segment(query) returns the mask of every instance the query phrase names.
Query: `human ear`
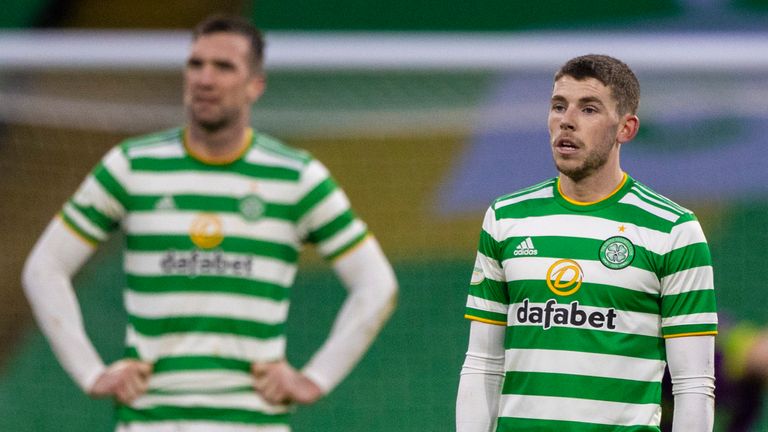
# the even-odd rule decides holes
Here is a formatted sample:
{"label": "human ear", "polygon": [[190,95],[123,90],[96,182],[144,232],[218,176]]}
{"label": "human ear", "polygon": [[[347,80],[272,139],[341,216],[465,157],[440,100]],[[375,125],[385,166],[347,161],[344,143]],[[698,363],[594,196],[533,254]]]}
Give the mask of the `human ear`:
{"label": "human ear", "polygon": [[252,103],[256,101],[260,98],[264,91],[266,86],[266,83],[263,75],[255,75],[251,77],[246,88],[246,92],[249,99]]}
{"label": "human ear", "polygon": [[626,114],[623,118],[617,133],[617,141],[620,143],[624,143],[630,141],[635,138],[639,130],[640,123],[639,119],[637,115],[630,114]]}

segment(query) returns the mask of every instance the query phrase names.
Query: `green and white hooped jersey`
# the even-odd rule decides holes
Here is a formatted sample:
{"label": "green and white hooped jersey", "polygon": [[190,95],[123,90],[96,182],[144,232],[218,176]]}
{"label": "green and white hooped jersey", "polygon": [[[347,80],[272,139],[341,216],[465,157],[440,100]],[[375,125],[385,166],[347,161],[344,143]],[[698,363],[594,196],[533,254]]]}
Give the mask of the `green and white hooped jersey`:
{"label": "green and white hooped jersey", "polygon": [[268,404],[254,393],[249,366],[253,361],[269,361],[284,358],[285,325],[289,304],[289,289],[294,281],[300,249],[304,242],[314,243],[322,256],[331,260],[363,241],[368,227],[352,212],[347,197],[330,176],[326,168],[307,153],[284,146],[266,135],[249,133],[249,142],[238,160],[225,164],[208,163],[190,155],[184,144],[184,130],[176,129],[127,141],[112,149],[99,163],[59,214],[66,224],[92,244],[106,240],[110,232],[121,226],[126,234],[124,265],[128,285],[123,294],[129,318],[126,337],[127,356],[155,362],[148,393],[129,406],[118,407],[118,421],[150,425],[159,421],[192,420],[229,423],[234,427],[262,424],[267,431],[287,429],[289,407]]}
{"label": "green and white hooped jersey", "polygon": [[595,203],[579,204],[562,195],[556,178],[495,200],[485,215],[465,313],[468,319],[506,326],[505,349],[505,375],[498,416],[498,431],[659,431],[661,382],[666,363],[664,338],[717,334],[717,322],[711,258],[704,234],[694,214],[628,177],[609,198]]}

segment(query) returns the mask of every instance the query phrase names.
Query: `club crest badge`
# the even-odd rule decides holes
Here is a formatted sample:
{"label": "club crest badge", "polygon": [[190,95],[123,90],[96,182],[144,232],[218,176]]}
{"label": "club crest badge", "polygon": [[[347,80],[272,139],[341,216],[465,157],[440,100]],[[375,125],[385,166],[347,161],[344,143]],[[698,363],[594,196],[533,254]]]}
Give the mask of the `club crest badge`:
{"label": "club crest badge", "polygon": [[264,214],[266,206],[263,200],[257,194],[249,194],[239,200],[239,210],[244,219],[251,222],[259,220]]}
{"label": "club crest badge", "polygon": [[611,269],[617,270],[625,268],[631,264],[635,256],[635,248],[632,242],[627,238],[620,236],[617,236],[606,239],[599,248],[599,259],[603,265]]}

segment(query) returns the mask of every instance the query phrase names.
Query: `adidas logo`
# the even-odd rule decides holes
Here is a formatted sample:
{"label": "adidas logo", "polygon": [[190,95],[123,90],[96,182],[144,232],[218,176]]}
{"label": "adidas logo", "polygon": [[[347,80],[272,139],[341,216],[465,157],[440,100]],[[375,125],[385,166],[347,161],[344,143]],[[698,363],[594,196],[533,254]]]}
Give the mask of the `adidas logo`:
{"label": "adidas logo", "polygon": [[172,210],[176,209],[176,207],[172,196],[166,195],[156,202],[155,207],[156,210]]}
{"label": "adidas logo", "polygon": [[524,240],[515,248],[514,255],[517,256],[533,256],[538,255],[538,250],[534,246],[531,238],[529,237]]}

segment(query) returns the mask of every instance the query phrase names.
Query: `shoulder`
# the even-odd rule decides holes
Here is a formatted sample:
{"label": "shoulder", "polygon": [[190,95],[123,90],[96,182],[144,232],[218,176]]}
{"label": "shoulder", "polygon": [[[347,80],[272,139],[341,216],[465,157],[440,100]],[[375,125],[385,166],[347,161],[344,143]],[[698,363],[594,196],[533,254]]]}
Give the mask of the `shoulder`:
{"label": "shoulder", "polygon": [[697,220],[693,212],[661,194],[644,184],[635,180],[630,189],[621,201],[623,203],[633,207],[637,210],[657,219],[661,222],[668,226],[670,230],[675,226]]}
{"label": "shoulder", "polygon": [[313,156],[306,150],[290,146],[275,138],[267,134],[258,132],[254,132],[253,145],[252,151],[248,156],[254,159],[268,160],[276,164],[282,164],[299,168],[304,167],[314,160]]}
{"label": "shoulder", "polygon": [[284,179],[292,178],[302,184],[306,183],[314,185],[330,177],[328,169],[308,151],[287,145],[275,138],[263,133],[254,133],[254,142],[252,148],[246,156],[246,162],[256,165],[285,173]]}
{"label": "shoulder", "polygon": [[183,133],[181,127],[149,134],[128,138],[121,142],[117,147],[126,159],[153,158],[182,157],[184,153],[182,137]]}
{"label": "shoulder", "polygon": [[552,178],[539,183],[496,198],[492,203],[490,207],[495,212],[503,211],[506,209],[534,204],[541,201],[535,201],[554,197],[554,189],[556,186],[556,178]]}
{"label": "shoulder", "polygon": [[104,167],[110,172],[116,175],[125,174],[133,170],[138,161],[148,159],[161,159],[182,158],[184,154],[181,129],[177,128],[150,134],[128,138],[115,146],[103,157],[99,167]]}

